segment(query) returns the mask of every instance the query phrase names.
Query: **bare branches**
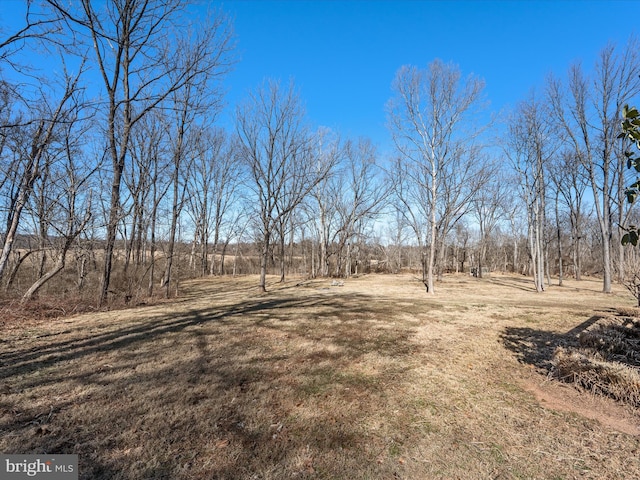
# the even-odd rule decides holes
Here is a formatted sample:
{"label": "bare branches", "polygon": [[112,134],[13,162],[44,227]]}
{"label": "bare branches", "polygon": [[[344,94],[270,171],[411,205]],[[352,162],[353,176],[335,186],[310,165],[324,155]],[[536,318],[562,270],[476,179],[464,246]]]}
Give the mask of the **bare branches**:
{"label": "bare branches", "polygon": [[[611,292],[612,262],[611,258],[612,248],[611,240],[616,230],[613,219],[616,212],[619,225],[625,226],[628,216],[628,210],[625,206],[624,187],[625,157],[617,141],[621,107],[640,91],[640,62],[637,39],[632,37],[626,47],[620,50],[613,44],[608,45],[600,52],[591,77],[586,75],[578,63],[569,69],[567,86],[563,87],[559,80],[550,80],[548,90],[554,120],[561,133],[563,140],[575,160],[581,164],[588,176],[601,235],[603,271],[603,292]],[[622,267],[625,263],[621,258],[618,263]],[[623,255],[621,248],[618,254]]]}
{"label": "bare branches", "polygon": [[72,44],[65,35],[65,31],[63,17],[58,12],[40,8],[33,0],[27,0],[23,5],[15,4],[10,8],[24,8],[24,22],[17,30],[4,36],[4,32],[0,31],[0,64],[9,66],[17,72],[25,74],[32,74],[35,66],[26,64],[19,55],[23,50],[37,44],[47,49],[50,45],[68,52],[71,48]]}
{"label": "bare branches", "polygon": [[459,69],[436,59],[425,71],[409,66],[402,67],[398,72],[393,84],[395,95],[388,104],[389,125],[397,149],[400,154],[400,169],[407,179],[398,178],[398,182],[410,181],[413,185],[401,186],[395,190],[402,195],[410,195],[401,200],[414,215],[420,211],[424,212],[427,227],[426,240],[429,249],[423,271],[423,278],[428,292],[434,293],[434,270],[437,250],[444,237],[466,210],[471,196],[481,183],[482,158],[475,143],[483,128],[475,124],[475,117],[482,107],[483,80],[471,76],[463,81]]}
{"label": "bare branches", "polygon": [[[95,2],[84,0],[67,8],[60,0],[48,0],[48,4],[66,20],[78,37],[86,39],[94,53],[95,62],[102,78],[107,100],[105,119],[107,147],[113,170],[103,279],[99,302],[104,303],[107,299],[111,273],[111,263],[120,214],[120,188],[131,139],[132,128],[150,112],[159,107],[166,100],[183,113],[178,119],[178,138],[182,140],[186,126],[205,103],[211,81],[227,71],[230,64],[231,32],[226,17],[219,13],[214,22],[191,31],[181,15],[186,5],[182,0],[110,0],[101,11]],[[181,157],[183,152],[178,145],[175,158]]]}
{"label": "bare branches", "polygon": [[251,180],[250,185],[256,200],[256,210],[262,231],[260,289],[266,292],[266,272],[268,251],[272,235],[279,226],[287,223],[293,212],[321,180],[326,177],[333,166],[333,160],[329,158],[319,158],[314,155],[312,138],[304,123],[304,112],[299,98],[292,85],[284,89],[278,82],[270,81],[252,93],[248,100],[237,109],[237,120],[236,127],[241,149],[240,156],[247,166]]}
{"label": "bare branches", "polygon": [[[22,214],[33,192],[34,185],[48,164],[56,160],[56,153],[64,144],[66,137],[64,130],[64,125],[74,121],[77,116],[78,109],[84,105],[77,98],[79,90],[79,79],[82,72],[78,72],[75,76],[67,76],[63,92],[58,100],[51,104],[47,97],[41,97],[39,107],[32,110],[34,116],[33,123],[24,127],[12,129],[4,135],[10,135],[11,144],[7,147],[12,150],[13,162],[19,168],[12,172],[16,174],[13,178],[4,178],[0,180],[0,184],[11,183],[11,200],[7,214],[7,228],[3,241],[0,256],[0,279],[3,276],[11,253]],[[59,145],[54,148],[55,143]]]}

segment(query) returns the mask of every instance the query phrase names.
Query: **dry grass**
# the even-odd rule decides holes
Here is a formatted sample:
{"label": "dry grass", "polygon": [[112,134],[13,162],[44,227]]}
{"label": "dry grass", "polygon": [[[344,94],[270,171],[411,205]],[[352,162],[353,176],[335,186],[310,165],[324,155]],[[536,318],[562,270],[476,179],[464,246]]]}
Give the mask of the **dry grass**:
{"label": "dry grass", "polygon": [[[10,453],[79,453],[81,478],[154,479],[249,479],[332,478],[337,479],[640,478],[640,439],[593,418],[540,403],[529,387],[558,395],[547,378],[555,348],[574,345],[579,335],[606,312],[633,304],[624,292],[602,295],[598,281],[570,282],[537,295],[525,278],[495,276],[482,280],[460,277],[446,277],[434,298],[426,296],[423,285],[411,276],[364,276],[333,288],[330,280],[271,284],[269,294],[257,294],[257,277],[207,279],[183,285],[183,298],[172,303],[113,312],[99,312],[64,319],[33,322],[26,328],[5,324],[0,347],[0,451]],[[638,416],[608,402],[605,406],[637,426]],[[563,401],[581,403],[575,391],[565,391]]]}
{"label": "dry grass", "polygon": [[591,349],[575,349],[567,350],[559,347],[554,356],[554,374],[564,381],[573,382],[582,387],[598,394],[606,395],[635,407],[640,407],[640,376],[637,370],[619,362],[607,360]]}
{"label": "dry grass", "polygon": [[599,394],[606,395],[634,407],[640,407],[640,326],[638,318],[638,312],[631,309],[620,308],[617,316],[608,315],[601,318],[578,336],[578,345],[566,349],[559,347],[554,355],[553,361],[554,367],[553,372],[556,377],[564,381],[573,382],[581,387]]}

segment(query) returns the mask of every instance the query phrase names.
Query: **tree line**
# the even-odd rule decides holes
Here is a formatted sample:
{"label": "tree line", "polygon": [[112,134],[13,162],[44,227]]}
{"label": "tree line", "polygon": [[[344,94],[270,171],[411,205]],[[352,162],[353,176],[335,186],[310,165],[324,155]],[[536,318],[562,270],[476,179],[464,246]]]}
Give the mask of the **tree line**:
{"label": "tree line", "polygon": [[68,290],[97,292],[97,304],[146,295],[172,296],[183,276],[206,276],[238,271],[260,273],[259,288],[265,292],[267,274],[278,273],[281,280],[291,271],[308,276],[347,276],[369,270],[398,271],[409,268],[419,271],[428,293],[435,293],[437,280],[448,271],[483,274],[494,269],[531,275],[536,289],[542,292],[555,276],[560,284],[567,274],[579,280],[584,273],[602,275],[604,292],[610,292],[613,279],[624,283],[640,270],[636,253],[622,246],[622,237],[637,220],[626,190],[633,172],[627,169],[629,138],[620,135],[622,106],[633,102],[640,89],[640,62],[635,38],[623,47],[605,45],[591,69],[574,63],[563,76],[551,76],[506,116],[495,118],[488,108],[481,77],[464,76],[457,65],[435,60],[425,67],[403,66],[396,73],[386,111],[394,148],[393,157],[383,159],[371,138],[344,139],[338,132],[312,126],[295,85],[268,78],[235,107],[234,127],[223,130],[217,121],[224,103],[225,77],[235,62],[232,22],[221,9],[194,20],[189,4],[180,0],[110,0],[99,6],[90,1],[46,0],[38,4],[27,1],[23,26],[0,30],[0,282],[5,294],[31,299],[55,278],[68,278]]}

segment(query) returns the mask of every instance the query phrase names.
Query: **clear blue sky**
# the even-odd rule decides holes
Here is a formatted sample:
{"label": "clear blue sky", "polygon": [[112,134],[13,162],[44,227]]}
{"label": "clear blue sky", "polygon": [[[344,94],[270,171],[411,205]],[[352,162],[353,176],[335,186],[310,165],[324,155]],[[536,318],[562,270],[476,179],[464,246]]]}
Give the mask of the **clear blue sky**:
{"label": "clear blue sky", "polygon": [[367,136],[381,145],[389,144],[389,137],[385,127],[385,104],[391,95],[390,85],[397,69],[405,63],[423,67],[436,58],[457,63],[464,74],[473,73],[485,79],[487,96],[493,110],[498,111],[524,99],[533,87],[541,89],[549,72],[562,75],[573,61],[580,60],[590,69],[597,54],[609,41],[624,45],[640,19],[640,1],[478,1],[437,1],[433,0],[393,1],[298,1],[233,0],[216,3],[233,16],[240,60],[227,81],[229,106],[233,106],[248,90],[257,86],[266,77],[294,80],[306,105],[312,123],[334,128],[347,137]]}
{"label": "clear blue sky", "polygon": [[[533,1],[475,1],[291,0],[238,0],[216,1],[199,0],[206,6],[220,6],[233,17],[236,37],[238,63],[225,81],[227,109],[219,120],[228,125],[237,102],[266,78],[280,79],[285,82],[293,79],[300,92],[312,124],[331,127],[348,137],[367,136],[384,148],[391,143],[385,124],[385,104],[391,95],[391,83],[398,68],[406,63],[423,67],[436,58],[457,63],[464,74],[473,73],[485,79],[487,96],[493,110],[497,112],[524,99],[533,88],[542,89],[545,77],[551,72],[562,76],[572,61],[580,60],[590,69],[597,54],[609,41],[624,44],[640,21],[640,1],[541,0]],[[0,0],[0,21],[8,31],[12,31],[11,22],[21,23],[15,12],[24,10],[24,0]]]}

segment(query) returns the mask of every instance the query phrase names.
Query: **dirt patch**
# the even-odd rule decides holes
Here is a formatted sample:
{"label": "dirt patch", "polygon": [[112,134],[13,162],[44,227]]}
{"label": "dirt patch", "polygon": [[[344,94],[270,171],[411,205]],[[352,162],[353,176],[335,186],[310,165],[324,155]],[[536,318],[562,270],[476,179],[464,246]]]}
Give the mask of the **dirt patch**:
{"label": "dirt patch", "polygon": [[545,380],[541,383],[538,375],[522,382],[523,388],[534,395],[537,401],[545,408],[558,411],[573,413],[596,421],[607,428],[630,435],[640,436],[640,416],[629,408],[612,402],[608,399],[577,390],[572,386],[561,384],[556,381]]}

